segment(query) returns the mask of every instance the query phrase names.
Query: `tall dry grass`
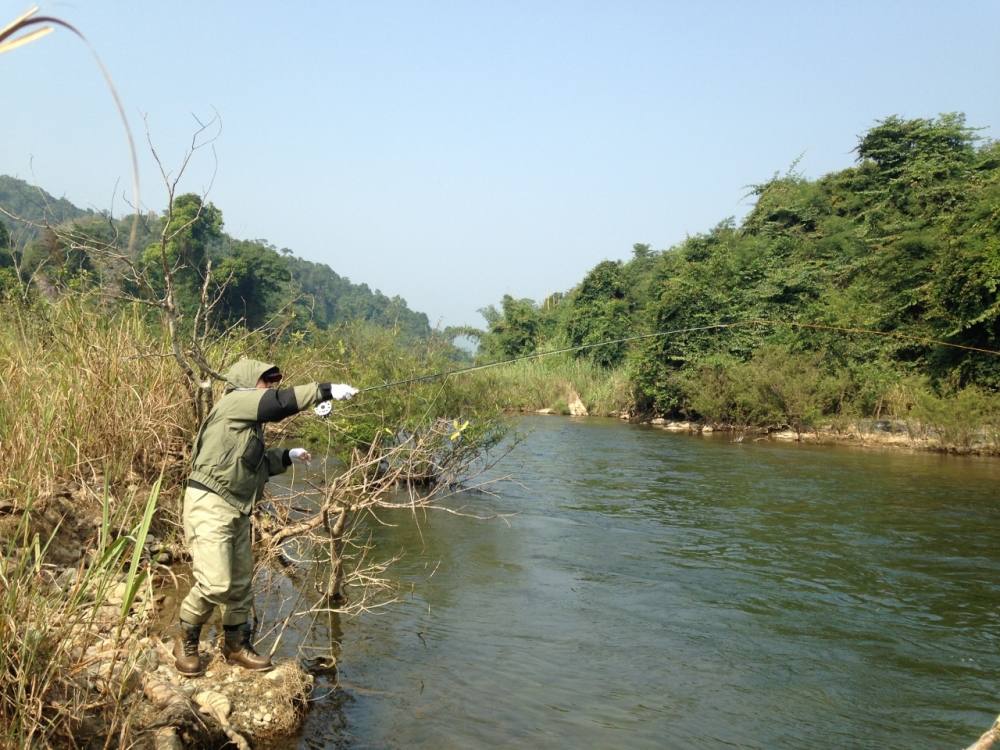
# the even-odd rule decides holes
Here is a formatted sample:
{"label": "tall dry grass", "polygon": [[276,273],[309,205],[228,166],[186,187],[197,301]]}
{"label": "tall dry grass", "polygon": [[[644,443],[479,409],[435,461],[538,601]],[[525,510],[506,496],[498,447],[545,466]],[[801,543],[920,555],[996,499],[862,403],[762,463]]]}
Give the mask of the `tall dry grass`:
{"label": "tall dry grass", "polygon": [[562,354],[549,357],[522,361],[479,372],[469,376],[477,388],[492,394],[494,398],[506,408],[529,410],[552,409],[560,413],[567,413],[569,400],[576,393],[592,415],[609,415],[629,409],[632,403],[632,391],[626,370],[622,368],[610,369],[602,367],[587,359]]}
{"label": "tall dry grass", "polygon": [[18,510],[55,492],[68,483],[108,484],[113,489],[150,484],[172,457],[181,457],[195,427],[189,396],[174,361],[164,354],[168,349],[137,308],[104,313],[101,308],[68,299],[55,303],[26,307],[7,303],[0,310],[0,496]]}
{"label": "tall dry grass", "polygon": [[[143,627],[128,611],[139,588],[148,584],[141,549],[158,506],[158,493],[148,491],[163,470],[176,476],[194,424],[194,413],[175,362],[162,354],[167,347],[138,309],[120,308],[113,312],[86,300],[68,299],[53,303],[40,302],[27,306],[7,301],[0,309],[0,747],[72,746],[80,733],[124,737],[130,731],[123,691],[135,689],[130,662]],[[116,606],[108,603],[109,592],[121,586],[125,596]]]}

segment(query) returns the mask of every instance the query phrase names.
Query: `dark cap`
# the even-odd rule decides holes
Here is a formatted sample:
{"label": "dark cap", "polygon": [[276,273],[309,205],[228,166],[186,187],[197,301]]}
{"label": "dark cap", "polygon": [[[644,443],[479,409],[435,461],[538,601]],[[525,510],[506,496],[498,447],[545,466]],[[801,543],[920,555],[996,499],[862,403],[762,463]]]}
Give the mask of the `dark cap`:
{"label": "dark cap", "polygon": [[280,370],[277,366],[274,366],[262,373],[260,377],[265,383],[273,383],[280,382],[283,376]]}

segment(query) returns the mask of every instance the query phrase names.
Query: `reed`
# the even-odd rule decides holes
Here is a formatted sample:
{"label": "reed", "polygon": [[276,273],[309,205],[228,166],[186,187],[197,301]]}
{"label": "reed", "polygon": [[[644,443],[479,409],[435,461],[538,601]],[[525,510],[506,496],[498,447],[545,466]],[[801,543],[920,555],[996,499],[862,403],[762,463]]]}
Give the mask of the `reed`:
{"label": "reed", "polygon": [[0,312],[0,497],[20,512],[30,498],[45,499],[67,485],[99,485],[106,481],[115,496],[126,486],[148,486],[172,458],[182,456],[195,423],[188,396],[173,360],[163,354],[167,347],[137,309],[124,308],[111,313],[69,299],[57,303],[31,306],[5,305]]}

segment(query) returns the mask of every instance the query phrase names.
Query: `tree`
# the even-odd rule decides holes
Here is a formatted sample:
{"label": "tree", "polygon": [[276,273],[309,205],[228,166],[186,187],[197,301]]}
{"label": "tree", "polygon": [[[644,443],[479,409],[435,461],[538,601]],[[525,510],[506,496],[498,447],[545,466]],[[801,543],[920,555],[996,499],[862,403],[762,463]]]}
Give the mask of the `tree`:
{"label": "tree", "polygon": [[16,259],[12,248],[9,234],[5,225],[0,221],[0,298],[6,297],[18,288],[19,282]]}
{"label": "tree", "polygon": [[[566,328],[570,345],[581,346],[628,337],[631,325],[627,280],[621,262],[604,261],[592,269],[571,296]],[[621,362],[626,348],[625,342],[596,346],[577,353],[605,366],[612,366]]]}
{"label": "tree", "polygon": [[167,292],[167,276],[170,276],[179,311],[183,314],[192,314],[197,309],[205,279],[210,251],[222,241],[222,212],[210,203],[204,203],[201,197],[195,194],[182,194],[172,201],[162,233],[163,241],[151,244],[144,253],[142,260],[146,276],[155,293],[161,296]]}
{"label": "tree", "polygon": [[94,272],[95,268],[86,243],[76,242],[71,238],[64,236],[50,228],[45,228],[38,239],[28,244],[24,252],[22,270],[28,276],[39,272],[55,289],[64,289],[71,284],[78,285]]}
{"label": "tree", "polygon": [[531,299],[516,299],[510,295],[504,295],[501,304],[501,312],[491,305],[480,310],[488,326],[488,332],[481,344],[486,356],[499,357],[515,357],[533,353],[536,349],[541,320],[539,310]]}
{"label": "tree", "polygon": [[921,118],[906,120],[894,115],[886,118],[860,138],[856,151],[860,163],[870,177],[870,186],[876,200],[868,213],[884,220],[895,211],[907,216],[923,215],[928,218],[939,212],[953,208],[963,197],[963,182],[968,176],[975,158],[976,131],[966,125],[964,114],[947,112],[936,119]]}
{"label": "tree", "polygon": [[274,250],[255,241],[234,241],[216,267],[215,278],[220,287],[217,313],[223,322],[231,324],[242,320],[248,328],[254,329],[265,325],[270,317],[280,310],[290,277],[285,259],[279,256]]}

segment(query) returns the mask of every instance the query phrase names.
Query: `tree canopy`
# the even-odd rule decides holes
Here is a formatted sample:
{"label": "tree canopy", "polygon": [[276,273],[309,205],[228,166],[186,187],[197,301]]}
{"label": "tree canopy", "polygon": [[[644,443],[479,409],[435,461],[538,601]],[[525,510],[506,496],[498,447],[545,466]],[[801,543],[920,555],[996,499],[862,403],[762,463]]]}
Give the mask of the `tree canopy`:
{"label": "tree canopy", "polygon": [[[810,386],[821,413],[852,405],[859,413],[876,413],[895,384],[914,377],[940,393],[971,387],[994,391],[1000,390],[1000,356],[934,344],[934,340],[979,349],[1000,350],[1000,144],[982,141],[959,113],[927,119],[884,118],[859,138],[854,166],[811,180],[792,169],[751,188],[756,203],[740,224],[729,219],[664,251],[637,244],[629,261],[603,261],[545,312],[527,300],[488,311],[483,350],[510,349],[511,330],[520,330],[518,353],[560,345],[580,345],[646,333],[736,323],[734,328],[702,330],[583,350],[577,354],[605,366],[627,365],[638,403],[664,414],[697,415],[709,407],[704,395],[727,384],[768,376],[772,395],[778,381],[807,384],[806,372],[818,371],[822,377]],[[555,325],[535,324],[533,337],[525,334],[529,311]],[[864,329],[882,334],[856,334],[830,329]],[[790,323],[819,324],[829,329],[794,326]]]}

